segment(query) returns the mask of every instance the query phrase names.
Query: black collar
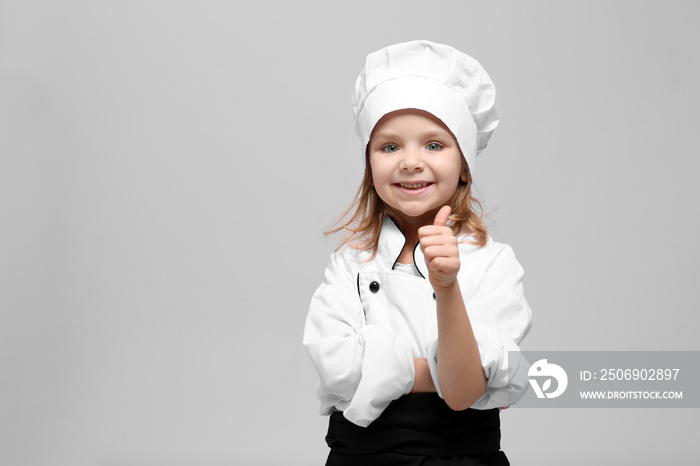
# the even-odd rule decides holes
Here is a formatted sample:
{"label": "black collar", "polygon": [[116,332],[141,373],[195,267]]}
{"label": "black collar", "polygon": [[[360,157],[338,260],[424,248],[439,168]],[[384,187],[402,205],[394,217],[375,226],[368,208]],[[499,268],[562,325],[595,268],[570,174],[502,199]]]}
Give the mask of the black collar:
{"label": "black collar", "polygon": [[[377,254],[386,264],[392,271],[396,263],[406,242],[406,237],[393,220],[388,216],[386,216],[379,236],[378,249]],[[418,243],[414,246],[413,253],[413,260],[420,274],[425,279],[428,275],[428,271],[422,251]]]}

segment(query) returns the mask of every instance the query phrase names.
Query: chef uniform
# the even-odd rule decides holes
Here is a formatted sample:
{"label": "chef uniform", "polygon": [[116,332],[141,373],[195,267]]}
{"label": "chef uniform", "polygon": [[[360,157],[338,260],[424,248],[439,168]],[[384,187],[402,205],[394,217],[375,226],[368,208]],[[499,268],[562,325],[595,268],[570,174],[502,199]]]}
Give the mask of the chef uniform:
{"label": "chef uniform", "polygon": [[[332,448],[327,465],[421,464],[429,457],[437,464],[509,464],[500,447],[499,409],[519,400],[528,386],[526,361],[520,357],[518,345],[530,329],[532,314],[523,294],[523,270],[510,247],[489,239],[483,247],[468,243],[473,237],[459,236],[460,269],[457,277],[487,380],[486,393],[467,410],[453,411],[443,402],[437,372],[437,325],[436,302],[422,250],[416,245],[413,252],[414,264],[397,264],[406,239],[391,217],[384,217],[376,254],[345,245],[332,255],[323,280],[312,299],[304,331],[304,344],[320,377],[321,415],[330,415],[327,443]],[[437,115],[452,131],[472,171],[476,154],[484,147],[497,122],[494,102],[489,103],[492,83],[477,61],[449,47],[422,40],[389,47],[370,55],[357,83],[353,99],[358,133],[364,149],[375,124],[385,114],[400,108],[418,108]],[[409,394],[415,382],[414,358],[426,358],[438,394]],[[463,75],[480,75],[481,97],[470,95],[476,91],[463,85],[457,92],[446,84],[454,74]],[[482,116],[473,115],[471,108],[481,108]]]}

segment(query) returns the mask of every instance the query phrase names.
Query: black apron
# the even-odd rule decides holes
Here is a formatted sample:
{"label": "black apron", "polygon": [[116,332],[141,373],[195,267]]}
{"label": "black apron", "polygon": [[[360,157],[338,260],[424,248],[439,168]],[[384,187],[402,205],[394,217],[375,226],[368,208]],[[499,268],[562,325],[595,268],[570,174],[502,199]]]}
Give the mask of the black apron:
{"label": "black apron", "polygon": [[329,427],[326,441],[331,450],[325,466],[472,466],[491,465],[506,466],[510,464],[506,456],[500,449],[500,428],[499,409],[452,411],[436,393],[405,395],[391,403],[381,415],[366,428],[358,426],[345,419],[341,411],[330,414]]}

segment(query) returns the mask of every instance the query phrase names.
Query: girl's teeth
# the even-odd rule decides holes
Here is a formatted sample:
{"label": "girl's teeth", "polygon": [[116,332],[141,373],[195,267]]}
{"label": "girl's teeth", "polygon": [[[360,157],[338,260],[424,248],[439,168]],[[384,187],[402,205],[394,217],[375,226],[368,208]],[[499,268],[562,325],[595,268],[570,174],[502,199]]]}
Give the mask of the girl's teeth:
{"label": "girl's teeth", "polygon": [[405,188],[409,188],[413,189],[420,188],[424,187],[428,185],[428,183],[416,183],[412,184],[402,183],[400,185]]}

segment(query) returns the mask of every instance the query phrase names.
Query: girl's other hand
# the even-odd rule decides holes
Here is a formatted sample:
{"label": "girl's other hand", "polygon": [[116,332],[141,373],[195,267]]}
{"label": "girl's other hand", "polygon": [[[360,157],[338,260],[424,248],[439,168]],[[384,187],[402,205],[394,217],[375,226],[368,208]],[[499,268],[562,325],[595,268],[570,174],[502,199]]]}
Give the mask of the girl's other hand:
{"label": "girl's other hand", "polygon": [[451,229],[447,225],[447,221],[452,209],[448,206],[443,206],[436,215],[433,225],[424,226],[418,229],[418,233],[421,249],[424,255],[429,272],[429,279],[434,289],[446,288],[454,284],[460,268],[458,241]]}
{"label": "girl's other hand", "polygon": [[426,358],[414,358],[415,376],[414,385],[410,393],[436,393],[437,391],[430,373],[429,365]]}

